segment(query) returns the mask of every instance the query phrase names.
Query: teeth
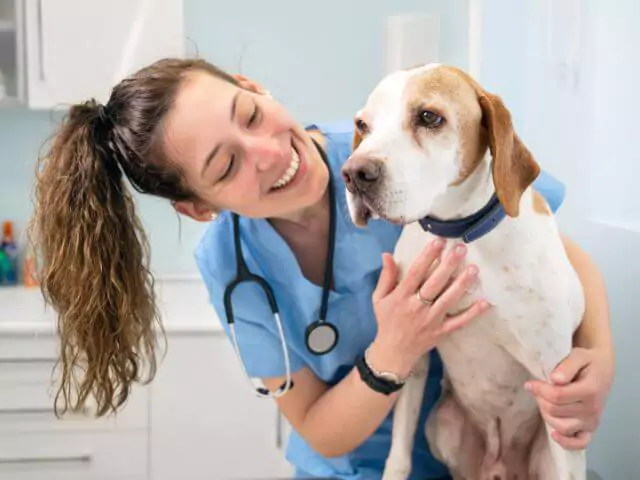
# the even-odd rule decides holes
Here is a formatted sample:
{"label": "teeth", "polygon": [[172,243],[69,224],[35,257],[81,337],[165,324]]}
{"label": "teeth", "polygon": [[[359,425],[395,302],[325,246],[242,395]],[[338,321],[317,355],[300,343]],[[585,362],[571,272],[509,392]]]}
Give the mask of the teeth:
{"label": "teeth", "polygon": [[292,159],[291,163],[289,167],[282,177],[273,185],[272,189],[277,189],[281,188],[285,186],[290,182],[297,172],[300,165],[300,160],[297,153],[295,149],[292,149]]}

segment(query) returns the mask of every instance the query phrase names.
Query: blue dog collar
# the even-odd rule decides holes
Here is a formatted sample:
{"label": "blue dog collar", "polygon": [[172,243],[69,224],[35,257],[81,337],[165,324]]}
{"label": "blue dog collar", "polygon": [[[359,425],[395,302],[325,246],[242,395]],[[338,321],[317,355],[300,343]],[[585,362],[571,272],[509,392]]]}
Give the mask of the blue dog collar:
{"label": "blue dog collar", "polygon": [[452,220],[441,220],[428,216],[419,220],[419,223],[424,230],[440,237],[449,238],[462,238],[465,243],[470,243],[485,235],[495,228],[504,218],[506,214],[496,194],[494,194],[486,205],[479,211],[469,216],[460,219]]}

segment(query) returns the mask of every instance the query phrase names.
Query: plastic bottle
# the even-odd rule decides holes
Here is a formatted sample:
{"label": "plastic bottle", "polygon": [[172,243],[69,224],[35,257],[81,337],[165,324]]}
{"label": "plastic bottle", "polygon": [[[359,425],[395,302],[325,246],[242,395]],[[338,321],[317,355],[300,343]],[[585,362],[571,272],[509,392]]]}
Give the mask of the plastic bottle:
{"label": "plastic bottle", "polygon": [[15,241],[13,231],[13,222],[9,221],[5,221],[3,224],[3,236],[0,248],[3,252],[5,257],[2,269],[3,273],[1,281],[3,285],[16,285],[18,280],[18,250]]}
{"label": "plastic bottle", "polygon": [[39,285],[39,281],[37,278],[36,259],[32,249],[30,247],[24,256],[23,267],[23,283],[25,287],[35,287]]}

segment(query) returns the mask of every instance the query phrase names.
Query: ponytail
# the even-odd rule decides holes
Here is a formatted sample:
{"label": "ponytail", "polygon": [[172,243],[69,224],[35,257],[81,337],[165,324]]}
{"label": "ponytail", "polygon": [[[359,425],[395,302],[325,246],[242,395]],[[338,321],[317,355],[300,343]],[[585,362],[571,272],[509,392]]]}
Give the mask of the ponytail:
{"label": "ponytail", "polygon": [[40,281],[45,300],[57,313],[57,329],[61,343],[59,364],[61,377],[55,400],[55,407],[57,415],[82,408],[91,395],[97,403],[97,417],[115,411],[127,401],[133,382],[148,382],[155,376],[156,324],[160,323],[155,301],[153,281],[149,268],[149,247],[131,196],[127,191],[112,140],[114,129],[109,123],[103,107],[89,102],[70,108],[46,156],[39,161],[35,190],[35,210],[29,230],[29,236],[41,258]]}

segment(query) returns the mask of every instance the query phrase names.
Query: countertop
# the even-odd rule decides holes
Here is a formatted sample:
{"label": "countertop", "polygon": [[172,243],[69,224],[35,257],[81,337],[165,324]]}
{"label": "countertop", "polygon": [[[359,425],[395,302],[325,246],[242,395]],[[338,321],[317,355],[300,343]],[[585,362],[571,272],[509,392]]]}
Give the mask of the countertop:
{"label": "countertop", "polygon": [[[156,278],[156,291],[163,324],[167,333],[222,332],[222,327],[214,309],[209,302],[208,293],[204,284],[198,277],[184,276]],[[11,287],[2,286],[0,290],[0,334],[55,334],[55,313],[50,307],[46,307],[39,288]]]}

